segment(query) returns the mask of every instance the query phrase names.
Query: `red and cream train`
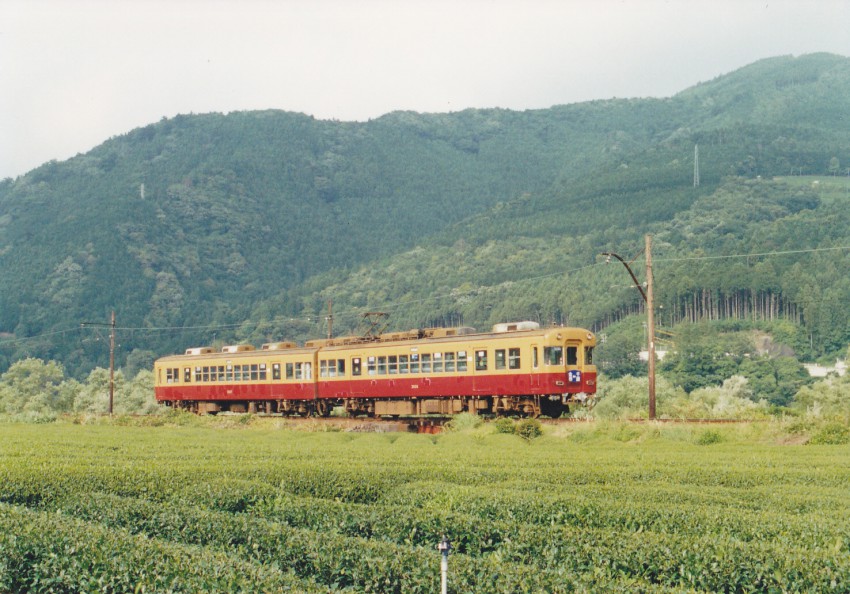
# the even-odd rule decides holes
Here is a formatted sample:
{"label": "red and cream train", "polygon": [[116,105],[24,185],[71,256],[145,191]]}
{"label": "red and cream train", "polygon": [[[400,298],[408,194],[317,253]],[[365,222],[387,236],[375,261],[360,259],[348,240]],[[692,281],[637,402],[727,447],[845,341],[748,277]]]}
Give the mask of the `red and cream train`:
{"label": "red and cream train", "polygon": [[328,416],[334,407],[343,407],[351,415],[394,416],[469,413],[558,417],[572,405],[585,403],[595,395],[597,374],[592,358],[596,337],[585,329],[556,327],[542,329],[534,321],[496,325],[490,333],[476,333],[470,328],[438,328],[383,334],[375,338],[349,337],[309,341],[302,347],[290,342],[264,344],[259,351],[250,345],[227,346],[218,351],[208,347],[188,349],[185,354],[163,357],[155,362],[155,392],[157,400],[167,405],[200,413],[229,411]]}

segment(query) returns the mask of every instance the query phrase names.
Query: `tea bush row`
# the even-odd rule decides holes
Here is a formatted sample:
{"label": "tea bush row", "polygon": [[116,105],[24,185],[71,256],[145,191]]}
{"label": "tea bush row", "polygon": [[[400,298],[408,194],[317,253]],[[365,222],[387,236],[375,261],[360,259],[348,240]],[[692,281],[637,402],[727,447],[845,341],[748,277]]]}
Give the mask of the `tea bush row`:
{"label": "tea bush row", "polygon": [[37,593],[78,592],[262,592],[272,591],[314,593],[328,591],[307,579],[296,578],[290,570],[239,561],[223,553],[172,542],[165,542],[75,519],[0,503],[0,591]]}
{"label": "tea bush row", "polygon": [[[200,585],[207,591],[284,591],[291,587],[300,587],[298,578],[283,572],[293,571],[305,585],[304,592],[318,591],[315,581],[333,591],[347,588],[364,592],[432,592],[437,584],[439,559],[436,551],[413,547],[400,547],[378,540],[322,535],[306,530],[293,529],[246,515],[178,508],[112,496],[100,496],[58,507],[57,513],[13,511],[0,525],[8,537],[0,543],[0,552],[9,559],[3,575],[9,587],[29,586],[32,591],[61,591],[51,585],[38,590],[38,578],[48,572],[65,577],[68,587],[77,584],[95,590],[92,579],[108,576],[108,588],[121,589],[153,571],[157,577],[150,587],[158,591],[188,591]],[[452,555],[452,577],[464,592],[561,592],[584,591],[590,583],[612,592],[642,591],[661,592],[670,591],[639,578],[597,571],[569,573],[566,566],[547,571],[533,564],[517,564],[498,557],[471,558],[465,555]],[[190,558],[176,563],[168,551],[200,551]],[[204,558],[214,569],[217,563],[222,570],[212,580],[205,572]],[[136,556],[142,553],[159,561],[138,565]],[[186,571],[187,563],[197,562],[194,573]],[[44,531],[58,534],[58,541],[44,536]],[[28,516],[27,527],[13,521]],[[134,543],[143,543],[140,551],[129,551]],[[229,566],[239,577],[223,570]],[[37,563],[20,563],[23,558]],[[136,576],[139,566],[145,574]],[[35,525],[41,532],[30,530]]]}
{"label": "tea bush row", "polygon": [[[478,591],[494,560],[498,561],[500,579],[487,585],[500,589],[522,574],[527,584],[550,590],[557,583],[556,575],[585,576],[601,570],[603,579],[639,580],[672,588],[693,588],[706,591],[769,591],[839,591],[836,585],[850,581],[850,555],[845,546],[812,551],[789,542],[745,542],[723,534],[673,534],[648,531],[630,532],[615,528],[586,528],[571,526],[515,524],[501,527],[504,532],[493,552],[478,551],[476,556],[455,555],[456,562],[466,568],[464,582],[471,591]],[[426,591],[435,573],[437,556],[428,548],[385,542],[377,533],[370,538],[344,536],[323,531],[293,528],[246,514],[233,514],[102,495],[60,507],[64,514],[159,539],[214,548],[260,564],[272,561],[278,566],[291,568],[301,577],[311,577],[327,585],[400,592]],[[524,575],[533,567],[533,576]]]}

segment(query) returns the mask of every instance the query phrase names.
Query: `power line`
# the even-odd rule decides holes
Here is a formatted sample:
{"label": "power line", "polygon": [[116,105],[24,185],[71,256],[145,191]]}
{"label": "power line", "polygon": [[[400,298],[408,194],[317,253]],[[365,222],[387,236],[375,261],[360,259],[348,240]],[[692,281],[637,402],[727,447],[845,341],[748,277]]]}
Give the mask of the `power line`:
{"label": "power line", "polygon": [[832,251],[850,251],[850,246],[836,246],[838,247],[804,249],[740,254],[734,254],[711,256],[686,256],[675,258],[656,258],[655,262],[699,261],[706,260],[734,259],[735,258],[754,258],[772,256],[777,256],[812,253]]}
{"label": "power line", "polygon": [[116,330],[129,331],[149,331],[151,332],[164,331],[203,330],[208,329],[215,330],[220,329],[237,328],[243,326],[245,322],[239,322],[241,323],[225,324],[218,324],[191,326],[165,326],[161,327],[141,326],[134,327],[130,326],[124,327],[117,327]]}
{"label": "power line", "polygon": [[0,345],[9,345],[32,341],[45,337],[74,332],[79,332],[81,328],[70,328],[72,329],[57,330],[43,333],[27,337],[13,338],[0,340]]}

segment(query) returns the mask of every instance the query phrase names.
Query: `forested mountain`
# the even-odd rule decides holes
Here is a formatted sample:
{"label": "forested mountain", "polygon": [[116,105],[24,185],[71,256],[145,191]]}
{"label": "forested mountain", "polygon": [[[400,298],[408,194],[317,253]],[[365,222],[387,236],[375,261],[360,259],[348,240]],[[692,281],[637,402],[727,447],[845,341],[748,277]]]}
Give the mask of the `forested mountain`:
{"label": "forested mountain", "polygon": [[[324,334],[327,302],[333,300],[335,333],[355,332],[363,311],[388,311],[391,328],[461,323],[482,327],[512,318],[580,324],[600,330],[642,308],[622,269],[604,265],[597,254],[610,249],[633,257],[641,250],[644,233],[653,233],[657,247],[657,287],[664,324],[703,319],[784,319],[796,325],[796,348],[811,357],[842,349],[850,340],[850,282],[841,273],[850,261],[845,249],[730,259],[711,257],[834,248],[850,245],[845,185],[850,146],[850,58],[821,54],[765,60],[665,99],[606,100],[523,112],[490,109],[444,114],[393,113],[365,123],[321,121],[304,115],[274,111],[177,116],[130,132],[65,162],[50,162],[18,178],[0,183],[0,369],[26,355],[58,359],[78,375],[105,361],[106,349],[79,322],[119,317],[119,364],[139,365],[154,356],[213,341],[300,339]],[[694,146],[699,145],[700,185],[694,188]]]}

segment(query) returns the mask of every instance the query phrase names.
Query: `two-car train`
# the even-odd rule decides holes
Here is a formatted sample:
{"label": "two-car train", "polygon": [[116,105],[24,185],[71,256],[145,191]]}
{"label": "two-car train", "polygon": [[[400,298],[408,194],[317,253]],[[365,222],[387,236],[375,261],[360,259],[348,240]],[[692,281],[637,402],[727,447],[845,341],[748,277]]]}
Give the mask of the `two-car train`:
{"label": "two-car train", "polygon": [[348,337],[309,341],[300,347],[291,342],[265,343],[259,351],[250,345],[227,346],[217,351],[208,347],[186,349],[185,354],[159,358],[155,363],[155,392],[157,400],[167,405],[200,413],[247,412],[328,416],[335,407],[343,407],[350,415],[397,416],[466,413],[558,417],[573,405],[584,404],[595,395],[597,374],[592,358],[595,336],[585,329],[558,327],[541,329],[534,321],[496,325],[490,333],[475,333],[471,328],[436,328],[384,334],[374,337]]}

